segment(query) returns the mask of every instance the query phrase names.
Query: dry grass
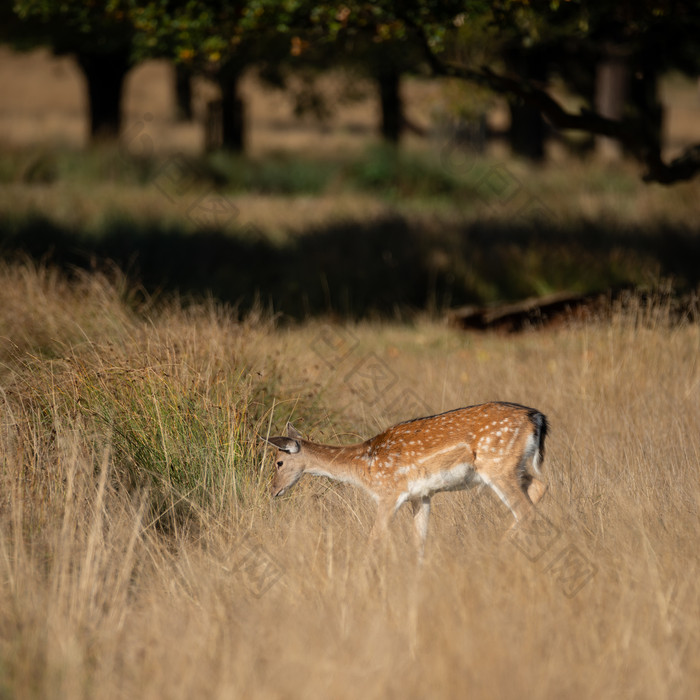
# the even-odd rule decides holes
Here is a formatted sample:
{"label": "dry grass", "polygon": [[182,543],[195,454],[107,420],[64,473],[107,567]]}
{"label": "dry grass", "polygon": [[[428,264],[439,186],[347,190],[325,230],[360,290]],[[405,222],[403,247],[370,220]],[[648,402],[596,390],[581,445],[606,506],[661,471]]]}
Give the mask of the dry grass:
{"label": "dry grass", "polygon": [[[700,421],[700,329],[695,325],[669,326],[662,306],[626,310],[608,324],[592,324],[516,337],[461,334],[436,324],[332,326],[317,322],[282,330],[260,317],[241,322],[216,305],[184,310],[175,302],[157,310],[144,307],[118,280],[89,275],[71,280],[27,264],[0,269],[0,581],[0,697],[416,697],[465,695],[476,697],[695,697],[700,678],[700,588],[698,576]],[[279,430],[289,416],[318,440],[349,440],[416,413],[404,391],[436,411],[498,397],[528,403],[545,411],[553,426],[544,470],[551,489],[542,504],[540,529],[514,542],[499,542],[507,520],[487,492],[443,495],[435,500],[425,568],[418,572],[413,561],[406,513],[398,514],[386,557],[366,562],[364,544],[373,506],[351,488],[306,479],[283,501],[270,504],[266,496],[267,464],[256,434]],[[350,371],[369,357],[384,363],[396,376],[380,397]],[[579,557],[579,573],[560,566],[565,550]],[[340,354],[323,341],[340,338]]]}
{"label": "dry grass", "polygon": [[[700,681],[700,592],[697,550],[700,496],[700,330],[697,325],[671,326],[663,304],[625,309],[611,321],[513,337],[459,333],[425,318],[410,326],[387,323],[332,325],[318,320],[283,329],[258,312],[245,319],[213,303],[184,308],[177,300],[154,307],[117,274],[75,273],[71,280],[51,269],[16,263],[0,271],[0,697],[233,697],[512,697],[695,698]],[[537,406],[553,424],[544,471],[550,487],[534,527],[515,541],[499,541],[509,519],[487,491],[441,495],[434,502],[426,565],[415,568],[407,513],[398,513],[386,555],[368,562],[364,545],[374,506],[353,489],[307,478],[283,501],[270,504],[266,489],[269,465],[258,435],[280,430],[288,418],[317,440],[350,441],[403,419],[491,399],[506,399]],[[465,221],[508,221],[518,216],[523,197],[542,201],[564,222],[591,221],[650,230],[665,224],[695,228],[693,183],[670,189],[644,187],[628,166],[601,174],[594,166],[554,163],[538,171],[510,162],[509,171],[526,186],[513,202],[395,200],[370,192],[327,191],[304,197],[234,194],[241,223],[253,222],[267,234],[289,236],[342,221],[373,222],[400,215],[428,228]],[[15,162],[70,164],[73,155],[24,149],[41,135],[45,144],[83,145],[86,137],[79,81],[71,59],[53,59],[40,52],[12,58],[2,52],[0,87],[16,98],[0,111],[6,166],[21,174],[0,189],[0,213],[7,221],[39,214],[75,231],[99,233],[114,214],[188,227],[185,199],[174,203],[152,186],[90,175],[104,154],[88,154],[77,170],[48,183],[24,177]],[[349,106],[322,135],[314,124],[291,124],[289,103],[247,81],[253,158],[279,150],[323,157],[363,153],[377,120],[368,99]],[[127,90],[128,124],[149,111],[157,151],[199,152],[201,129],[172,124],[167,66],[153,62],[133,72]],[[441,98],[434,85],[408,84],[410,118],[424,124]],[[692,99],[671,111],[672,146],[698,132]],[[370,360],[379,371],[374,387],[361,372]],[[197,86],[199,110],[209,88]]]}

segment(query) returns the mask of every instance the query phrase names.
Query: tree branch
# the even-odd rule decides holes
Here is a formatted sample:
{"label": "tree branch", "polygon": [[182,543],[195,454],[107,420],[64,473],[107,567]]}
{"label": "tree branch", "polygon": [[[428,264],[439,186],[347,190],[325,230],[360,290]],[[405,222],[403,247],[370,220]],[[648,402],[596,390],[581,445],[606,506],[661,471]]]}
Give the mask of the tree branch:
{"label": "tree branch", "polygon": [[695,144],[685,149],[681,155],[668,163],[663,161],[660,150],[660,145],[640,121],[610,119],[592,111],[583,109],[579,113],[569,112],[543,89],[530,81],[497,74],[486,66],[478,70],[442,61],[433,51],[421,31],[426,58],[435,76],[454,77],[484,85],[498,93],[516,96],[538,109],[551,124],[559,129],[578,130],[615,139],[628,149],[638,161],[648,169],[643,176],[644,181],[670,184],[691,179],[700,173],[700,144]]}

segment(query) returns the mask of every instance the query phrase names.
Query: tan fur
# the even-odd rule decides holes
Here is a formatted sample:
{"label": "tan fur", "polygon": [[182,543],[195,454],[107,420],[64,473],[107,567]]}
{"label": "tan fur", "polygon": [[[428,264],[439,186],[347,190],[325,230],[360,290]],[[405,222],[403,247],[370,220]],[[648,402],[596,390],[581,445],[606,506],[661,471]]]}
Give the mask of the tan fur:
{"label": "tan fur", "polygon": [[480,483],[489,485],[511,510],[517,523],[527,516],[546,491],[546,485],[527,469],[530,465],[539,473],[538,461],[543,454],[547,425],[545,417],[536,410],[515,404],[495,402],[465,408],[398,424],[364,442],[348,446],[323,445],[306,440],[289,424],[287,437],[277,437],[267,440],[279,448],[275,459],[276,466],[271,488],[272,495],[277,497],[292,487],[305,472],[352,483],[366,490],[379,505],[373,535],[385,530],[392,516],[403,503],[410,501],[413,506],[416,535],[422,552],[426,536],[431,496],[440,491],[465,489]]}

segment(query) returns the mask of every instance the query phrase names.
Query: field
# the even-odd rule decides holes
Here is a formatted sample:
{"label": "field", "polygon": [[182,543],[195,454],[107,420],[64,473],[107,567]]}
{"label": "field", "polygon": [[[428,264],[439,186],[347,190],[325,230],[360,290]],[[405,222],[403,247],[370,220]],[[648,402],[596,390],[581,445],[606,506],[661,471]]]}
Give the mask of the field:
{"label": "field", "polygon": [[[245,156],[201,155],[202,126],[174,122],[167,64],[154,62],[135,70],[127,85],[125,134],[121,146],[83,150],[85,131],[78,74],[70,58],[53,58],[43,51],[20,55],[6,54],[0,62],[0,89],[16,98],[0,108],[3,150],[0,154],[0,257],[14,261],[25,253],[69,271],[111,260],[151,294],[174,292],[199,299],[212,295],[248,312],[257,305],[295,320],[327,314],[355,319],[371,317],[411,318],[416,311],[440,312],[460,304],[497,302],[560,291],[587,292],[630,286],[649,289],[670,284],[680,294],[692,294],[700,282],[695,182],[669,187],[643,184],[638,167],[624,162],[603,167],[594,160],[574,160],[553,140],[548,165],[541,167],[506,158],[500,143],[478,156],[461,151],[435,115],[446,109],[450,93],[422,80],[406,81],[407,114],[415,124],[435,124],[430,138],[420,140],[410,133],[400,154],[378,143],[375,132],[377,117],[370,86],[344,75],[326,87],[331,96],[352,84],[358,98],[342,104],[328,125],[294,118],[289,100],[279,91],[264,90],[251,76],[243,87],[250,113],[249,150]],[[669,154],[700,136],[696,85],[673,77],[663,88],[669,96]],[[211,86],[196,84],[195,111],[200,114]],[[503,118],[502,104],[492,108],[493,119]]]}
{"label": "field", "polygon": [[[368,105],[356,107],[344,129],[315,141],[311,127],[280,133],[272,116],[251,134],[252,153],[244,158],[196,155],[197,133],[166,123],[164,98],[146,78],[130,91],[131,127],[147,109],[164,123],[140,135],[159,142],[147,158],[130,148],[82,151],[78,93],[67,59],[59,59],[46,86],[59,117],[40,121],[39,92],[24,96],[24,117],[0,111],[5,136],[0,167],[0,698],[412,698],[465,696],[484,698],[695,698],[700,684],[700,479],[700,326],[697,322],[698,257],[697,184],[665,188],[643,185],[633,166],[557,161],[538,169],[488,153],[466,165],[445,145],[410,143],[402,155],[380,149],[355,122],[368,123]],[[366,545],[375,505],[351,486],[305,477],[287,497],[270,501],[271,453],[260,437],[283,432],[287,420],[317,442],[342,443],[363,439],[398,421],[493,399],[521,402],[544,411],[551,424],[543,473],[549,489],[532,524],[504,541],[511,517],[487,490],[442,494],[434,499],[425,563],[417,567],[409,512],[397,513],[386,550],[369,556]],[[586,291],[626,285],[639,286],[610,315],[512,335],[460,331],[445,325],[445,310],[459,303],[499,301],[564,289]],[[46,56],[29,55],[0,70],[0,88],[20,87]],[[695,306],[695,318],[678,318],[674,303],[681,296]],[[689,122],[671,119],[685,139]],[[48,143],[31,147],[43,127]],[[512,198],[499,195],[503,177]]]}
{"label": "field", "polygon": [[[132,305],[122,282],[88,274],[69,284],[53,271],[26,264],[2,269],[2,486],[0,627],[2,692],[5,697],[423,697],[434,692],[489,697],[694,697],[700,680],[698,562],[700,335],[698,325],[669,326],[663,305],[628,309],[606,324],[592,323],[510,339],[452,331],[434,322],[333,325],[316,322],[280,330],[265,316],[240,321],[215,303],[183,310],[176,303],[155,313]],[[525,402],[545,410],[553,424],[544,473],[550,486],[537,527],[514,541],[500,541],[508,519],[488,493],[446,494],[436,498],[425,565],[416,569],[407,514],[395,518],[388,555],[372,563],[363,554],[373,506],[356,490],[306,478],[290,496],[270,504],[266,490],[270,466],[258,436],[280,430],[289,417],[317,441],[350,441],[415,414],[420,402],[437,411],[496,397]],[[368,359],[388,369],[375,386],[362,377]]]}

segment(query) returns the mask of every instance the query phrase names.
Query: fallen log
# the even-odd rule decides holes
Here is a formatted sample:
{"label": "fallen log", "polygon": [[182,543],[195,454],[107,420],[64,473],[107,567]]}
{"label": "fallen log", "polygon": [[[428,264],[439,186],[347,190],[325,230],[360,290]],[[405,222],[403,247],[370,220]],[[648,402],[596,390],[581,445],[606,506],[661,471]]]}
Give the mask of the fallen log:
{"label": "fallen log", "polygon": [[630,287],[623,287],[602,292],[586,293],[559,292],[537,297],[531,297],[517,302],[494,305],[470,305],[448,311],[448,321],[451,325],[467,330],[495,330],[505,332],[519,332],[525,329],[556,325],[573,321],[609,318],[614,309],[635,308],[639,311],[652,308],[663,309],[667,320],[673,322],[684,320],[697,322],[700,317],[699,305],[697,293],[677,298],[670,290],[650,292]]}
{"label": "fallen log", "polygon": [[496,330],[508,332],[517,332],[529,327],[538,327],[574,317],[581,319],[590,316],[604,304],[606,295],[600,294],[585,294],[566,292],[559,292],[539,297],[532,297],[516,302],[504,304],[483,306],[471,305],[451,310],[448,315],[449,324],[468,330]]}

